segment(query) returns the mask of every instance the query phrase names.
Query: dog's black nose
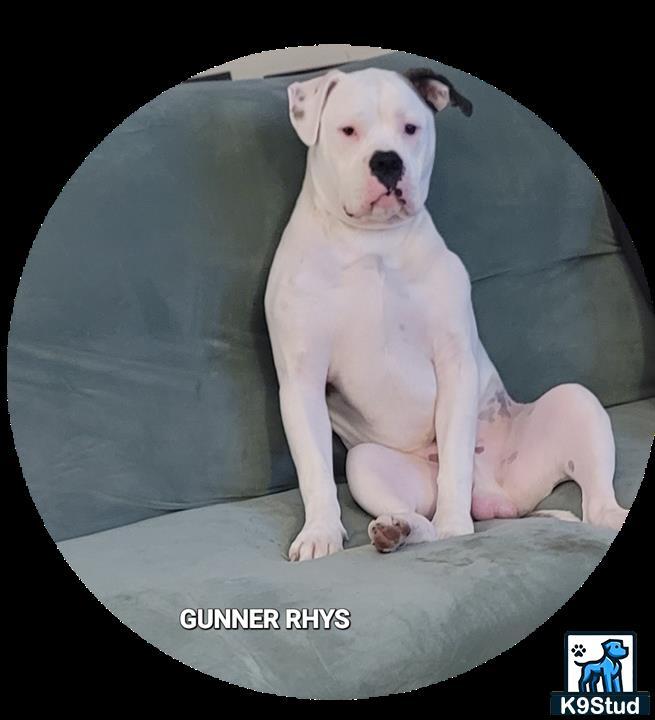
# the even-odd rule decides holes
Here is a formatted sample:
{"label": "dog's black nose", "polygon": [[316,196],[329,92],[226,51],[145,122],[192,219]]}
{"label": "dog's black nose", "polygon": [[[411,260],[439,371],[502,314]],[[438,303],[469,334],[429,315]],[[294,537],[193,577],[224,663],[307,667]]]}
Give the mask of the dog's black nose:
{"label": "dog's black nose", "polygon": [[371,157],[369,164],[372,174],[389,190],[393,189],[401,178],[404,170],[402,159],[395,151],[375,151]]}

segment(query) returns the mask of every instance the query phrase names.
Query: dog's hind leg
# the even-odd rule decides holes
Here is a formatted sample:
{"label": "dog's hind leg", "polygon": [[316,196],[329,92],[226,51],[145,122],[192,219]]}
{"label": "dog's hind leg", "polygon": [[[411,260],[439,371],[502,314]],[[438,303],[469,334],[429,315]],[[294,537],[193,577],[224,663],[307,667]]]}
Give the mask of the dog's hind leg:
{"label": "dog's hind leg", "polygon": [[512,420],[512,428],[505,447],[506,458],[501,467],[501,483],[507,493],[517,505],[522,515],[526,515],[563,480],[568,478],[573,480],[581,487],[583,521],[617,530],[621,528],[628,511],[619,506],[614,493],[615,447],[609,416],[593,394],[581,385],[568,384],[557,386],[529,405],[523,405]]}
{"label": "dog's hind leg", "polygon": [[578,684],[579,688],[579,692],[583,693],[586,692],[591,692],[591,688],[592,674],[591,669],[587,666],[583,666],[581,672],[580,678]]}
{"label": "dog's hind leg", "polygon": [[372,443],[363,443],[350,449],[347,456],[346,473],[350,491],[354,499],[363,509],[375,518],[369,525],[368,533],[372,543],[377,550],[384,553],[391,552],[406,544],[436,541],[436,529],[430,520],[435,513],[437,492],[436,479],[438,467],[437,463],[416,455],[405,453]]}
{"label": "dog's hind leg", "polygon": [[594,693],[598,692],[598,686],[601,678],[600,674],[592,674],[590,681],[588,685],[589,690],[587,691]]}

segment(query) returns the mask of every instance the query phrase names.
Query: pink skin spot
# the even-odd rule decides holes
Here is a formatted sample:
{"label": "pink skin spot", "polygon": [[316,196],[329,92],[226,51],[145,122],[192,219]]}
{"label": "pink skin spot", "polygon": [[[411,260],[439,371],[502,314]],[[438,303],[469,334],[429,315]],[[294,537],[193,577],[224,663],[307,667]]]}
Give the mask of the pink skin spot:
{"label": "pink skin spot", "polygon": [[571,473],[573,473],[575,470],[575,465],[573,461],[574,460],[569,460],[568,463],[568,468]]}
{"label": "pink skin spot", "polygon": [[438,462],[438,454],[429,454],[428,456],[428,460],[431,462]]}
{"label": "pink skin spot", "polygon": [[475,452],[476,454],[480,454],[484,452],[484,447],[482,446],[476,446],[475,448]]}
{"label": "pink skin spot", "polygon": [[511,454],[511,455],[507,457],[507,464],[511,464],[512,463],[516,460],[518,456],[518,452],[516,451]]}

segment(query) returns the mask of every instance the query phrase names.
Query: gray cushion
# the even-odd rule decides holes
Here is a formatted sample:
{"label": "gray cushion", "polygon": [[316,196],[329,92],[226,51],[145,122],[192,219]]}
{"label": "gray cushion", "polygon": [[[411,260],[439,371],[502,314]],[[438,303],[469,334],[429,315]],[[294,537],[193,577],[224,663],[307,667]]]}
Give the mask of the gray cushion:
{"label": "gray cushion", "polygon": [[[339,493],[350,538],[346,551],[311,563],[289,563],[283,555],[302,522],[302,502],[296,490],[256,499],[180,512],[60,543],[59,549],[86,586],[115,615],[153,645],[201,672],[256,690],[306,698],[359,698],[411,690],[461,673],[506,650],[542,624],[577,590],[605,553],[614,535],[585,524],[538,518],[477,523],[475,536],[405,548],[393,555],[380,556],[368,543],[366,529],[369,518],[355,505],[343,484]],[[246,608],[347,608],[351,613],[351,627],[346,630],[184,630],[177,621],[183,608],[227,608]],[[643,474],[655,424],[655,399],[614,408],[611,413],[618,444],[617,492],[621,501],[630,505]],[[561,485],[554,507],[579,511],[578,498]]]}
{"label": "gray cushion", "polygon": [[[94,150],[63,190],[41,228],[25,268],[16,301],[9,341],[9,399],[15,440],[29,488],[50,533],[59,540],[175,510],[268,493],[297,485],[280,421],[275,377],[263,315],[263,291],[270,262],[302,180],[305,150],[288,123],[285,90],[290,78],[261,81],[191,83],[167,91],[127,119]],[[598,182],[574,152],[539,119],[498,90],[462,72],[414,56],[398,53],[353,66],[373,65],[399,69],[425,64],[444,72],[476,106],[472,119],[451,110],[438,115],[438,158],[428,205],[450,246],[462,256],[474,280],[474,299],[482,337],[512,393],[527,401],[558,382],[579,381],[593,389],[607,405],[655,395],[655,324],[610,230]]]}

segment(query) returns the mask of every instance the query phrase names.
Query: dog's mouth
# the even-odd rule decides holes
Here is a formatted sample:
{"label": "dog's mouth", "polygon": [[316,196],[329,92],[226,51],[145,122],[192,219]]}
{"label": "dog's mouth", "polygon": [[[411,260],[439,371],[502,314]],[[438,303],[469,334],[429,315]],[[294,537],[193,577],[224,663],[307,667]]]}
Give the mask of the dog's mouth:
{"label": "dog's mouth", "polygon": [[370,203],[371,207],[372,208],[380,203],[390,202],[389,203],[395,202],[401,205],[406,205],[406,201],[403,197],[403,191],[397,187],[386,190],[388,191],[380,193],[377,199]]}
{"label": "dog's mouth", "polygon": [[351,219],[360,220],[368,218],[378,219],[392,219],[405,216],[409,214],[407,201],[403,196],[402,190],[398,188],[391,188],[382,193],[359,212],[350,212],[345,204],[342,211]]}

